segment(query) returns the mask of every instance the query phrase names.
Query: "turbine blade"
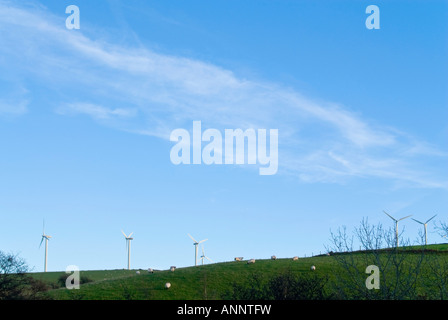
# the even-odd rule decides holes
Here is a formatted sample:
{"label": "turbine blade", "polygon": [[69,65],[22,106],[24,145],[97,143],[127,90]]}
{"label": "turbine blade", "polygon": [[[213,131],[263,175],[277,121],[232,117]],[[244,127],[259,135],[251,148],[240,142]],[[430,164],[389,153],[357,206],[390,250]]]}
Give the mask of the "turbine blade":
{"label": "turbine blade", "polygon": [[205,239],[203,240],[202,240],[198,242],[199,244],[204,242],[208,240],[209,239]]}
{"label": "turbine blade", "polygon": [[389,216],[392,220],[396,221],[398,221],[386,212],[383,210],[384,213]]}
{"label": "turbine blade", "polygon": [[205,256],[205,258],[212,262],[213,262],[209,257]]}
{"label": "turbine blade", "polygon": [[121,230],[122,234],[127,238],[127,235],[123,232],[125,231]]}
{"label": "turbine blade", "polygon": [[409,215],[409,216],[404,217],[398,220],[399,221],[403,220],[412,216],[413,215]]}
{"label": "turbine blade", "polygon": [[133,232],[131,232],[128,237],[129,238],[132,236]]}
{"label": "turbine blade", "polygon": [[42,237],[39,247],[40,248],[44,239],[44,236],[42,236]]}
{"label": "turbine blade", "polygon": [[189,234],[187,235],[196,243],[198,243],[198,241],[197,241]]}
{"label": "turbine blade", "polygon": [[424,225],[424,223],[412,218],[412,220],[413,220],[420,224]]}
{"label": "turbine blade", "polygon": [[435,215],[425,222],[427,223],[437,216],[437,214]]}

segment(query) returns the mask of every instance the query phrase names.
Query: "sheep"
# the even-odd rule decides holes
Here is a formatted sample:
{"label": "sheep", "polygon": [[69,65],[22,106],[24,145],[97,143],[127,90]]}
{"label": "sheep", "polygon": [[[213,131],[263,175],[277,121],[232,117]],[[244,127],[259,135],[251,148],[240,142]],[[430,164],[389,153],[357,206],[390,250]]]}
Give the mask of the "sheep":
{"label": "sheep", "polygon": [[316,269],[316,268],[313,264],[311,267],[312,272],[313,271],[317,270]]}
{"label": "sheep", "polygon": [[176,266],[171,266],[170,269],[171,272],[174,272],[176,268]]}
{"label": "sheep", "polygon": [[154,270],[152,268],[148,268],[148,272],[150,273],[154,273]]}
{"label": "sheep", "polygon": [[136,274],[139,275],[140,273],[140,271],[136,271]]}
{"label": "sheep", "polygon": [[295,256],[291,259],[294,261],[298,260],[299,259],[298,256]]}
{"label": "sheep", "polygon": [[247,264],[251,264],[255,263],[255,259],[251,259],[247,261]]}
{"label": "sheep", "polygon": [[275,260],[278,258],[274,255],[272,255],[271,258],[271,260]]}
{"label": "sheep", "polygon": [[243,259],[243,257],[235,257],[234,260],[237,261],[242,261]]}
{"label": "sheep", "polygon": [[171,286],[171,285],[168,281],[165,285],[165,289],[169,289]]}

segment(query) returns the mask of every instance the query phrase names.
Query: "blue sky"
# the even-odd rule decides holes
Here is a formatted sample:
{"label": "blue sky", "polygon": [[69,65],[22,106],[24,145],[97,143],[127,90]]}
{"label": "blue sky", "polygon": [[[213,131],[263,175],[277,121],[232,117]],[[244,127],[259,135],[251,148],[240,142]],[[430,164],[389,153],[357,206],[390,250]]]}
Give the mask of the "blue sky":
{"label": "blue sky", "polygon": [[[43,270],[43,250],[38,248],[44,218],[47,233],[53,236],[49,244],[49,271],[64,270],[67,265],[77,265],[82,269],[115,269],[127,266],[125,240],[120,231],[133,232],[132,268],[164,268],[194,264],[194,248],[187,232],[199,240],[206,238],[205,251],[215,262],[231,260],[235,257],[256,258],[304,256],[323,251],[329,243],[330,231],[346,224],[350,231],[363,217],[386,226],[393,225],[382,209],[398,217],[410,215],[422,221],[438,213],[436,220],[447,221],[448,159],[448,59],[448,3],[444,1],[217,1],[12,1],[0,0],[0,250],[18,253],[37,271]],[[191,129],[193,121],[201,120],[203,128],[279,129],[279,168],[277,174],[263,177],[250,165],[173,165],[170,160],[170,132],[177,128]],[[81,9],[81,29],[65,29],[66,7],[72,3]],[[380,30],[367,30],[365,7],[375,3],[380,9]],[[405,235],[414,241],[420,226],[411,220],[405,220]],[[429,242],[444,242],[436,233],[429,233]]]}

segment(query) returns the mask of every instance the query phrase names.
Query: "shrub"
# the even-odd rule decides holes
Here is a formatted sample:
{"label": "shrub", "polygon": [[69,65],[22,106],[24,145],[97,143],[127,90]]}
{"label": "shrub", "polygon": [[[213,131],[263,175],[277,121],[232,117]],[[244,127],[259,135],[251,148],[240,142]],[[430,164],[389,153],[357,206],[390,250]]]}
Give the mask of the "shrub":
{"label": "shrub", "polygon": [[[60,287],[65,287],[66,285],[66,279],[71,275],[69,274],[63,274],[61,275],[60,275],[57,281],[57,283],[59,286]],[[80,283],[81,285],[84,284],[91,282],[93,282],[94,281],[90,278],[86,276],[81,276],[80,279]]]}
{"label": "shrub", "polygon": [[3,253],[5,252],[0,251],[0,300],[22,300],[39,299],[39,293],[48,290],[47,285],[41,281],[34,279],[26,274],[29,270],[29,269],[25,261],[16,255]]}
{"label": "shrub", "polygon": [[252,274],[250,278],[244,283],[234,283],[231,290],[227,292],[223,297],[224,299],[239,300],[322,300],[329,299],[332,297],[326,294],[325,287],[329,279],[321,277],[315,274],[311,275],[306,275],[295,274],[289,271],[287,271],[268,279],[259,274]]}

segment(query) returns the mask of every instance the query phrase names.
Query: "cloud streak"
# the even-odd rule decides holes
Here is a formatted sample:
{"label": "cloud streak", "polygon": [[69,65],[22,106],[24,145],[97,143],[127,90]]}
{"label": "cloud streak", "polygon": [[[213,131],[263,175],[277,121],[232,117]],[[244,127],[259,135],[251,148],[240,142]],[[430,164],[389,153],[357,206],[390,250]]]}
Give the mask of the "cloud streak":
{"label": "cloud streak", "polygon": [[[293,90],[267,81],[240,77],[231,71],[211,63],[177,56],[161,54],[143,47],[131,48],[79,32],[66,30],[63,18],[52,15],[43,8],[33,7],[28,8],[12,6],[10,2],[0,1],[0,28],[5,31],[0,36],[0,52],[5,58],[0,61],[0,68],[33,81],[47,84],[46,93],[55,97],[53,110],[62,115],[73,115],[82,114],[121,130],[158,137],[168,140],[171,131],[177,127],[190,128],[193,120],[201,120],[204,126],[221,129],[228,128],[279,128],[279,172],[291,174],[306,182],[339,182],[354,177],[371,177],[397,181],[414,186],[436,188],[448,188],[431,168],[416,166],[421,157],[438,157],[447,158],[445,154],[430,146],[391,129],[369,122],[340,105],[328,102],[317,102]],[[0,115],[3,109],[0,100]]]}
{"label": "cloud streak", "polygon": [[123,117],[126,118],[130,117],[134,117],[136,113],[135,110],[127,109],[122,109],[118,108],[112,109],[98,105],[93,104],[89,103],[72,103],[63,105],[56,109],[56,113],[63,115],[73,115],[82,114],[90,116],[95,119],[102,120],[107,120],[113,118],[119,118]]}
{"label": "cloud streak", "polygon": [[26,100],[6,100],[0,99],[0,115],[7,116],[19,116],[24,114],[28,112],[28,103],[30,103]]}

